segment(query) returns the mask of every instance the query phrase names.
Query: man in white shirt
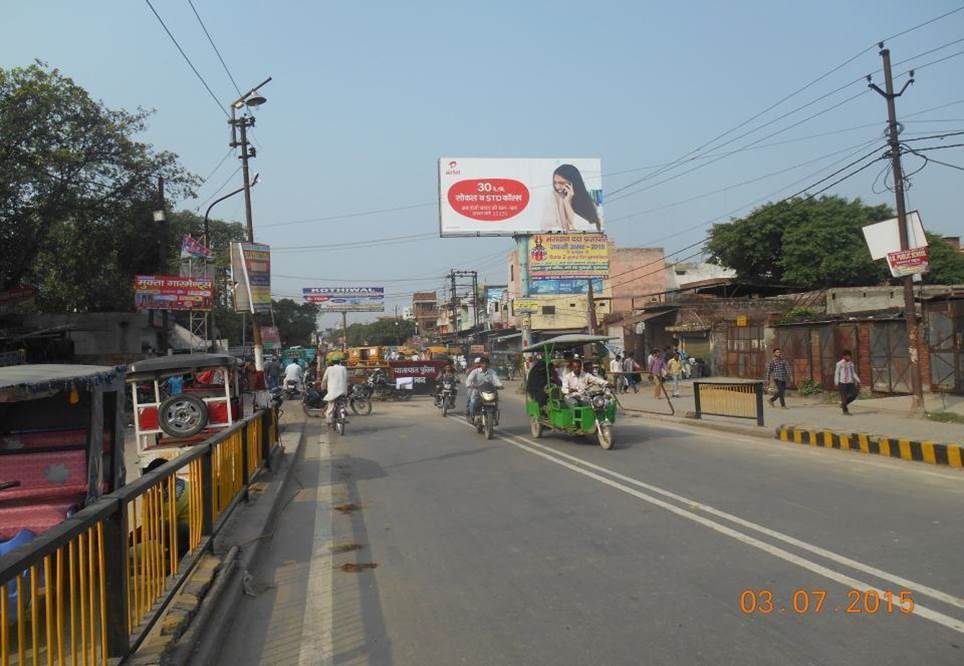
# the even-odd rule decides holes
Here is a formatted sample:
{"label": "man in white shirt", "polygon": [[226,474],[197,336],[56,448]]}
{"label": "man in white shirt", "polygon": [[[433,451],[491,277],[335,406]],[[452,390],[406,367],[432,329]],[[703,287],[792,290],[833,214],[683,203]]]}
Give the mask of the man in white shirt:
{"label": "man in white shirt", "polygon": [[488,383],[499,389],[503,388],[502,384],[494,370],[490,369],[488,358],[475,358],[475,363],[476,367],[466,377],[465,384],[467,391],[468,402],[467,407],[468,412],[467,416],[471,418],[475,416],[479,393],[479,388],[484,384]]}
{"label": "man in white shirt", "polygon": [[591,385],[596,385],[605,386],[608,382],[590,373],[583,372],[583,365],[581,359],[575,359],[570,362],[569,370],[562,379],[562,393],[568,405],[582,404],[585,400],[585,391]]}
{"label": "man in white shirt", "polygon": [[626,378],[622,375],[623,369],[623,363],[620,354],[615,354],[609,364],[609,370],[612,375],[612,382],[616,388],[617,392],[624,387]]}
{"label": "man in white shirt", "polygon": [[284,380],[284,385],[286,385],[289,380],[293,380],[298,391],[303,391],[303,383],[304,371],[298,361],[293,359],[289,365],[285,367]]}
{"label": "man in white shirt", "polygon": [[859,393],[859,389],[860,381],[850,350],[843,351],[841,360],[837,362],[835,369],[834,382],[837,386],[840,394],[842,412],[846,415],[850,415],[849,404],[855,400]]}
{"label": "man in white shirt", "polygon": [[322,379],[322,390],[326,390],[325,399],[327,403],[326,416],[326,421],[329,427],[332,427],[334,422],[335,404],[337,398],[347,395],[348,385],[348,379],[347,370],[342,364],[342,359],[340,355],[336,355],[331,359],[332,364],[326,369]]}

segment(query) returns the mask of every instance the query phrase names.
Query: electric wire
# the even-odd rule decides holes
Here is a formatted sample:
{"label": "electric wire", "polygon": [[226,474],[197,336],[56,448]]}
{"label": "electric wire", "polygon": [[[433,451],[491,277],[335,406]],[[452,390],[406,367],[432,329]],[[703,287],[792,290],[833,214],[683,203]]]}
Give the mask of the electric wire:
{"label": "electric wire", "polygon": [[228,112],[222,105],[204,78],[200,73],[172,33],[153,5],[150,0],[145,1],[169,37],[191,69],[207,91],[218,108],[225,116],[229,116]]}
{"label": "electric wire", "polygon": [[203,201],[197,206],[197,211],[206,204],[214,199],[233,179],[241,170],[240,164],[224,183],[213,192]]}
{"label": "electric wire", "polygon": [[204,22],[201,18],[192,0],[187,0],[196,18],[220,62],[224,70],[235,89],[239,98],[242,97],[242,93],[227,65],[220,51],[216,45]]}

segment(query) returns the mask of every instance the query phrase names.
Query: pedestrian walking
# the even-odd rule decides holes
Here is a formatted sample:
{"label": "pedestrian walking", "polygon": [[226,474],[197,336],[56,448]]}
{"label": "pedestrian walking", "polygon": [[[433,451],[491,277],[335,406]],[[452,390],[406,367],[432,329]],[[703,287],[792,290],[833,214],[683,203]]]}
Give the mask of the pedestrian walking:
{"label": "pedestrian walking", "polygon": [[649,379],[653,384],[654,378],[652,374],[652,368],[653,362],[656,356],[657,350],[652,350],[648,355],[646,361],[646,368],[648,373]]}
{"label": "pedestrian walking", "polygon": [[776,347],[773,351],[773,357],[768,364],[765,377],[765,381],[768,387],[775,386],[775,392],[769,399],[770,406],[775,406],[775,401],[779,399],[781,407],[785,409],[787,408],[785,397],[786,389],[792,378],[792,369],[790,364],[783,356],[782,350]]}
{"label": "pedestrian walking", "polygon": [[850,350],[843,350],[842,357],[837,363],[835,369],[834,381],[839,390],[842,413],[850,416],[849,405],[858,397],[860,381]]}
{"label": "pedestrian walking", "polygon": [[284,369],[277,357],[273,356],[265,366],[265,375],[269,390],[279,386]]}
{"label": "pedestrian walking", "polygon": [[668,361],[667,366],[667,372],[672,381],[672,397],[680,397],[680,381],[683,370],[679,352],[675,352]]}
{"label": "pedestrian walking", "polygon": [[623,368],[624,376],[626,381],[624,385],[624,392],[628,393],[630,386],[633,390],[637,394],[639,390],[639,375],[638,377],[639,366],[634,357],[634,352],[630,351],[626,355],[623,361]]}
{"label": "pedestrian walking", "polygon": [[660,398],[661,392],[666,393],[663,385],[664,379],[667,373],[667,366],[660,351],[656,349],[650,371],[651,375],[655,383],[655,387],[654,394],[656,398]]}

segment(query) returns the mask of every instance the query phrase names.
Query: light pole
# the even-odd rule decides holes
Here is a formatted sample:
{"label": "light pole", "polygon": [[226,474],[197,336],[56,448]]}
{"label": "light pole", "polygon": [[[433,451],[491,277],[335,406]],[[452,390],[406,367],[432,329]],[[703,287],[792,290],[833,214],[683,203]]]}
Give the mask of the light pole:
{"label": "light pole", "polygon": [[[252,185],[249,179],[249,170],[248,159],[256,156],[256,151],[249,147],[247,137],[247,127],[254,127],[255,121],[253,116],[237,118],[235,110],[247,107],[258,107],[267,101],[258,89],[271,81],[270,77],[236,99],[230,106],[231,148],[240,147],[240,158],[242,162],[243,188],[245,200],[245,212],[247,239],[249,243],[254,243],[254,237],[250,190]],[[256,371],[263,371],[263,346],[260,325],[259,313],[252,311],[252,333]]]}

